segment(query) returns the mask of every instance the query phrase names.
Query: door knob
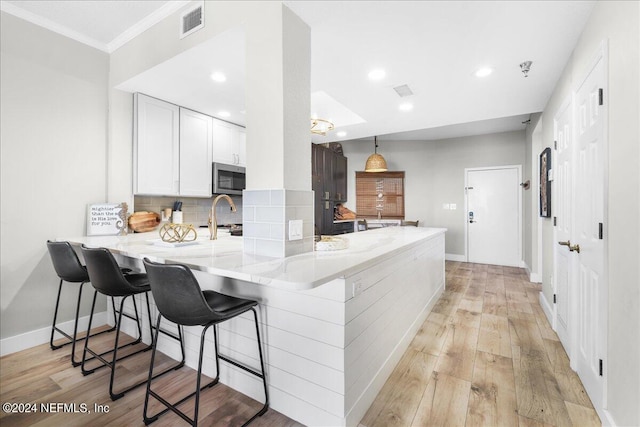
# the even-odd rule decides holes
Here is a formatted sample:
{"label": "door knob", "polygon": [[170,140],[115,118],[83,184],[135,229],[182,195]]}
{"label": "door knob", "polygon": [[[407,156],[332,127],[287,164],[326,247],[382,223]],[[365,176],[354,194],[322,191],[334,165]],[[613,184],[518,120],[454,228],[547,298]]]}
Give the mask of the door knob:
{"label": "door knob", "polygon": [[566,240],[568,241],[559,241],[558,244],[563,246],[567,246],[569,250],[569,251],[574,252],[580,253],[580,248],[579,244],[573,245],[571,244],[570,240]]}

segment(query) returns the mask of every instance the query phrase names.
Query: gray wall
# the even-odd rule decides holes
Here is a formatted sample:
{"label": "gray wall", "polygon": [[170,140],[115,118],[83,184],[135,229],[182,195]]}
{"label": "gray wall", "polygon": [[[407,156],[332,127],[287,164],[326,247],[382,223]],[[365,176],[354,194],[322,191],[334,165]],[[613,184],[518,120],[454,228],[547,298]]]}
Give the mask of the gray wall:
{"label": "gray wall", "polygon": [[[608,348],[605,357],[608,411],[616,425],[640,425],[640,309],[640,221],[640,129],[639,125],[640,107],[640,2],[616,1],[598,1],[543,113],[542,120],[543,146],[551,146],[553,139],[553,117],[566,98],[578,88],[602,42],[607,42],[609,51],[608,78],[608,92],[605,96],[608,106],[608,189],[607,208],[608,240],[606,260],[608,272]],[[553,283],[553,229],[551,221],[547,220],[543,222],[543,291],[548,303],[552,307]]]}
{"label": "gray wall", "polygon": [[[105,201],[106,172],[107,84],[109,59],[107,54],[1,12],[1,60],[0,134],[1,146],[1,305],[0,338],[5,338],[46,327],[51,323],[57,289],[57,279],[46,248],[46,240],[64,236],[84,235],[87,204]],[[61,322],[73,318],[73,297],[62,305]]]}
{"label": "gray wall", "polygon": [[[405,171],[405,218],[411,220],[419,220],[421,225],[447,228],[445,253],[461,256],[465,254],[464,168],[471,168],[510,165],[523,165],[525,160],[525,131],[518,131],[434,141],[379,141],[378,153],[382,154],[387,161],[389,170]],[[369,142],[359,140],[342,143],[344,153],[348,159],[348,201],[346,205],[354,210],[356,202],[355,187],[355,171],[363,171],[367,157],[373,152],[373,141]],[[458,205],[456,210],[443,210],[444,203]]]}

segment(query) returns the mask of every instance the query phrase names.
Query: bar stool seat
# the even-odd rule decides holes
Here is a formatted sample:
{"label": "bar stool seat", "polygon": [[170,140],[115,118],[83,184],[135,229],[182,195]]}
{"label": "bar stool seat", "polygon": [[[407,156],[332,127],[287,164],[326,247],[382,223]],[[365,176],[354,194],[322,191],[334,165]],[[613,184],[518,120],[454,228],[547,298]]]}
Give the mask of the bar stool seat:
{"label": "bar stool seat", "polygon": [[[147,426],[158,419],[158,417],[171,410],[191,425],[197,426],[201,390],[218,384],[220,372],[220,359],[262,379],[265,396],[265,402],[261,409],[242,425],[247,425],[268,410],[269,401],[259,327],[256,310],[257,301],[225,295],[211,290],[202,291],[192,271],[186,266],[179,264],[162,264],[153,262],[145,258],[144,263],[150,282],[152,294],[159,312],[156,328],[156,337],[153,344],[153,350],[145,398],[143,419]],[[163,317],[168,320],[182,326],[203,326],[200,343],[196,388],[194,392],[174,403],[168,401],[151,388],[153,377],[153,365],[158,343],[158,331]],[[260,372],[229,358],[219,352],[217,326],[218,324],[231,319],[248,311],[252,311],[255,324],[260,366]],[[208,384],[201,386],[203,355],[206,331],[213,326],[216,367],[216,377]],[[194,419],[190,418],[176,407],[195,395]],[[167,407],[155,415],[147,416],[150,395]]]}
{"label": "bar stool seat", "polygon": [[[145,379],[118,392],[114,392],[115,375],[117,362],[152,349],[152,345],[146,345],[142,348],[118,358],[118,350],[138,344],[142,341],[142,326],[134,296],[144,294],[146,298],[147,313],[150,327],[153,335],[153,326],[148,294],[150,287],[147,275],[143,273],[137,273],[123,274],[110,251],[105,248],[89,248],[83,245],[81,249],[86,262],[87,271],[92,284],[95,289],[89,322],[89,331],[91,327],[97,294],[101,293],[111,297],[122,297],[120,303],[119,310],[115,311],[114,316],[117,312],[115,343],[113,349],[102,353],[98,353],[89,347],[89,339],[85,340],[81,369],[83,374],[87,375],[103,367],[110,367],[111,371],[109,389],[109,393],[112,400],[117,400],[133,389],[146,383]],[[120,331],[123,317],[124,316],[136,321],[138,336],[135,341],[119,346]],[[185,361],[184,343],[181,329],[178,329],[178,337],[166,331],[159,331],[179,341],[182,349],[182,360],[175,365],[168,368],[156,375],[156,377],[183,366]],[[92,369],[86,369],[87,353],[93,355],[92,359],[98,359],[102,365]],[[135,317],[124,312],[124,303],[130,296],[133,303]],[[103,356],[113,352],[111,361],[106,360]]]}
{"label": "bar stool seat", "polygon": [[[76,343],[85,339],[87,337],[77,338],[79,315],[84,284],[89,282],[89,277],[85,266],[82,265],[76,253],[69,242],[65,241],[56,242],[48,240],[47,247],[55,271],[60,280],[57,295],[50,340],[50,346],[52,350],[56,350],[72,343],[71,358],[71,362],[74,367],[81,365],[81,361],[75,359],[75,353]],[[73,283],[79,285],[74,324],[73,335],[70,335],[58,327],[57,323],[57,319],[62,290],[63,282]],[[54,339],[56,331],[68,339],[61,345],[54,345]],[[92,334],[93,336],[114,331],[115,327]],[[121,269],[124,273],[131,271],[129,268]]]}

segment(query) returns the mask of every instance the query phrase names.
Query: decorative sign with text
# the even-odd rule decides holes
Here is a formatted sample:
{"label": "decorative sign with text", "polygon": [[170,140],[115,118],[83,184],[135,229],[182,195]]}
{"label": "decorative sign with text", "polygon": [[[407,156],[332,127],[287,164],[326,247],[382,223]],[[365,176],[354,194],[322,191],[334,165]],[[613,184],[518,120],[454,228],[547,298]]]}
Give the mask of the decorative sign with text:
{"label": "decorative sign with text", "polygon": [[87,223],[87,236],[100,235],[127,235],[127,216],[128,206],[125,202],[118,204],[93,204],[88,206]]}

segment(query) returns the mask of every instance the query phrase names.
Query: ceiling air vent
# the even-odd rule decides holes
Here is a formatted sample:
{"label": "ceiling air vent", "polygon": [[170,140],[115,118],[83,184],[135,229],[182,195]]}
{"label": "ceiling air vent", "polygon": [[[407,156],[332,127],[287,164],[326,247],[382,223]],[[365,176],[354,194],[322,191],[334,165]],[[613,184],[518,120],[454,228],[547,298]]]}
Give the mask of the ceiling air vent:
{"label": "ceiling air vent", "polygon": [[181,16],[181,25],[180,38],[183,38],[204,27],[204,2],[200,2],[194,7],[187,9]]}
{"label": "ceiling air vent", "polygon": [[393,88],[400,97],[404,97],[413,95],[413,93],[409,87],[407,84],[403,85],[397,86]]}

